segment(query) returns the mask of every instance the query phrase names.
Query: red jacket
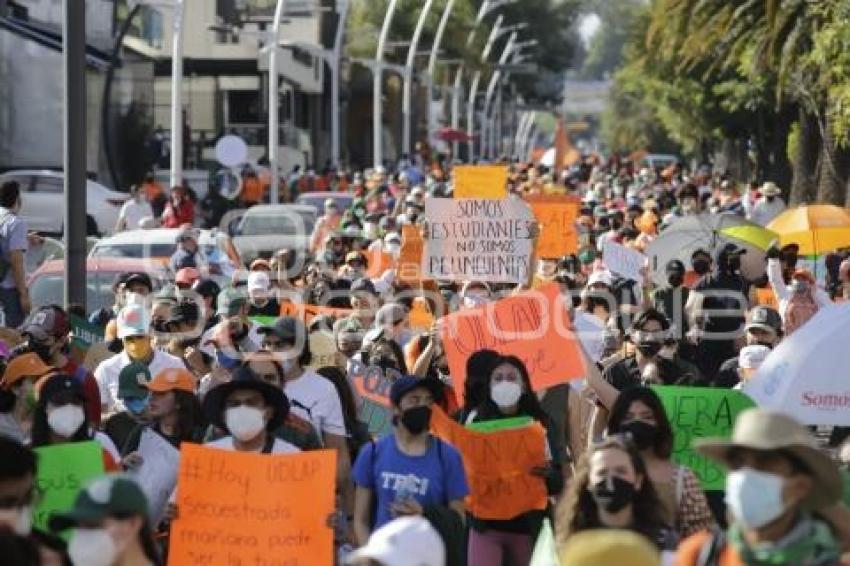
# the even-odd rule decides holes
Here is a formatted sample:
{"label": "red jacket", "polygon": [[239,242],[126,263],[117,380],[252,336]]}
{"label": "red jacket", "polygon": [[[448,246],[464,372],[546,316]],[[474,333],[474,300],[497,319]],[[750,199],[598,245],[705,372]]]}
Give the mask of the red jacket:
{"label": "red jacket", "polygon": [[195,212],[194,205],[190,199],[183,199],[179,205],[175,207],[173,201],[169,200],[163,213],[162,220],[163,227],[168,228],[178,228],[184,224],[193,224]]}

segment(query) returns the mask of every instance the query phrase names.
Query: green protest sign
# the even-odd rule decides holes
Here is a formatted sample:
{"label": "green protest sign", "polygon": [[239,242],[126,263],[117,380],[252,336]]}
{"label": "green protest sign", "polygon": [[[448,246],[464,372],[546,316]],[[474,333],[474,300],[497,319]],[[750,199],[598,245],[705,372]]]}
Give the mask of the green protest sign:
{"label": "green protest sign", "polygon": [[533,422],[532,417],[526,416],[521,416],[478,422],[473,422],[466,425],[468,429],[480,432],[493,432],[514,429],[529,425]]}
{"label": "green protest sign", "polygon": [[100,444],[94,441],[59,444],[35,448],[38,460],[38,466],[36,482],[41,498],[33,513],[33,523],[37,528],[48,530],[47,523],[51,514],[58,511],[64,511],[71,508],[78,493],[91,479],[104,474],[103,452]]}
{"label": "green protest sign", "polygon": [[74,359],[81,363],[85,359],[88,349],[95,343],[103,342],[104,338],[104,329],[88,322],[85,318],[72,314],[69,318],[73,339],[71,343],[72,352]]}
{"label": "green protest sign", "polygon": [[693,440],[709,437],[730,438],[737,414],[755,405],[750,398],[736,390],[712,388],[671,386],[655,386],[651,388],[658,394],[663,404],[674,434],[673,459],[680,464],[691,468],[700,480],[703,490],[723,490],[725,486],[725,472],[722,466],[700,455],[693,450]]}

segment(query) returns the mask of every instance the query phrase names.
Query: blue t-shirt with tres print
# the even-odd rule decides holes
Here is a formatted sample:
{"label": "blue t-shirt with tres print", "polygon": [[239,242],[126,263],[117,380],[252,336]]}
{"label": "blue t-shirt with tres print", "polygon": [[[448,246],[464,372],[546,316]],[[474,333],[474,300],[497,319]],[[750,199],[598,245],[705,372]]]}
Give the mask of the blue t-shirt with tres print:
{"label": "blue t-shirt with tres print", "polygon": [[469,492],[461,457],[456,448],[432,436],[427,452],[420,456],[410,456],[403,453],[397,447],[395,435],[390,434],[365,447],[360,452],[353,468],[353,480],[357,486],[369,488],[376,494],[377,506],[375,530],[393,519],[390,508],[399,490],[405,492],[424,507],[430,505],[447,505],[449,501],[463,499]]}

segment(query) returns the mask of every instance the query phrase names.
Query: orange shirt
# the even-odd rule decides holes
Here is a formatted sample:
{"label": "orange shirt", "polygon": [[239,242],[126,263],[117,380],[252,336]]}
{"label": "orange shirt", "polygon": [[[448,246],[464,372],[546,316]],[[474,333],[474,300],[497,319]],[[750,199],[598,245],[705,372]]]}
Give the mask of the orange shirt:
{"label": "orange shirt", "polygon": [[[690,536],[681,542],[677,550],[675,561],[675,566],[697,566],[700,552],[704,544],[708,543],[711,533],[707,531],[704,531]],[[727,544],[721,552],[716,566],[745,566],[740,557],[732,546]]]}
{"label": "orange shirt", "polygon": [[264,197],[264,188],[262,183],[258,177],[248,177],[243,180],[241,198],[244,202],[251,203],[258,203],[262,201]]}

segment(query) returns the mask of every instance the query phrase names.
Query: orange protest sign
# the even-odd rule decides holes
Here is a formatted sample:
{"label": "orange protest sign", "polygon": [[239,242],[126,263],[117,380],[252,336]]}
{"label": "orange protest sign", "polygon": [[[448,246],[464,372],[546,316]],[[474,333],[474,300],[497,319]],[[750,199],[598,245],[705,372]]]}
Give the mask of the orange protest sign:
{"label": "orange protest sign", "polygon": [[315,317],[322,315],[330,316],[337,319],[347,317],[351,315],[353,311],[349,309],[344,309],[298,303],[286,302],[282,302],[280,306],[280,316],[288,316],[301,319],[305,324],[309,325]]}
{"label": "orange protest sign", "polygon": [[463,396],[467,360],[474,352],[484,349],[494,350],[504,355],[515,355],[524,362],[536,391],[583,376],[584,372],[582,360],[565,304],[557,283],[550,283],[539,288],[499,300],[479,308],[457,311],[441,319],[441,335],[456,393]]}
{"label": "orange protest sign", "polygon": [[466,501],[467,509],[478,519],[507,520],[531,510],[542,510],[546,508],[548,496],[544,480],[531,474],[533,468],[546,465],[547,460],[545,451],[546,439],[544,428],[538,422],[520,428],[491,432],[480,432],[467,429],[451,419],[439,407],[433,407],[431,427],[435,435],[457,448],[461,453],[470,491]]}
{"label": "orange protest sign", "polygon": [[428,303],[424,299],[418,298],[413,301],[412,306],[408,314],[409,327],[413,330],[419,332],[428,332],[431,328],[435,320],[433,315],[428,308]]}
{"label": "orange protest sign", "polygon": [[578,253],[578,236],[575,223],[579,212],[579,202],[575,198],[564,196],[529,195],[526,198],[541,228],[540,235],[537,241],[536,254],[537,258],[557,258],[567,254]]}
{"label": "orange protest sign", "polygon": [[419,282],[422,278],[422,270],[421,266],[424,247],[424,240],[418,227],[408,224],[402,226],[402,241],[398,263],[397,274],[400,281],[405,282]]}
{"label": "orange protest sign", "polygon": [[229,451],[183,442],[181,450],[177,492],[179,516],[172,524],[168,562],[172,566],[198,564],[227,566],[234,564],[333,564],[333,532],[326,520],[334,511],[334,482],[336,463],[336,451],[322,450],[286,455],[272,455]]}
{"label": "orange protest sign", "polygon": [[394,266],[394,259],[391,254],[378,250],[367,252],[368,267],[367,268],[366,277],[373,279],[380,278],[386,270],[392,269]]}
{"label": "orange protest sign", "polygon": [[496,199],[502,199],[507,197],[507,188],[508,170],[507,166],[494,165],[480,166],[458,166],[453,168],[454,179],[453,198]]}
{"label": "orange protest sign", "polygon": [[779,308],[776,295],[770,287],[764,288],[756,288],[756,301],[758,305],[770,307],[776,310]]}

